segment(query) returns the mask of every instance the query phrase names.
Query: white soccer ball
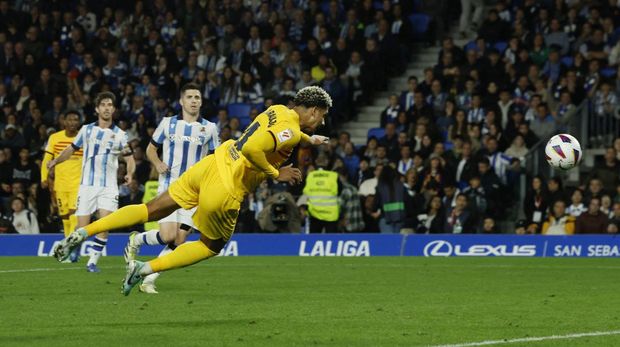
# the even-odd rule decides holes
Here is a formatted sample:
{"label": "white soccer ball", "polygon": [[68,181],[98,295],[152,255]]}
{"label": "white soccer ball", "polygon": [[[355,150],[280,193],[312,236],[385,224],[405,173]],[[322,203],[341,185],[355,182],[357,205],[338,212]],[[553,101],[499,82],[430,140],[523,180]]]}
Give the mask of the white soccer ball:
{"label": "white soccer ball", "polygon": [[563,170],[569,170],[579,165],[583,153],[580,144],[576,138],[568,134],[559,134],[550,138],[545,149],[546,160],[552,167]]}

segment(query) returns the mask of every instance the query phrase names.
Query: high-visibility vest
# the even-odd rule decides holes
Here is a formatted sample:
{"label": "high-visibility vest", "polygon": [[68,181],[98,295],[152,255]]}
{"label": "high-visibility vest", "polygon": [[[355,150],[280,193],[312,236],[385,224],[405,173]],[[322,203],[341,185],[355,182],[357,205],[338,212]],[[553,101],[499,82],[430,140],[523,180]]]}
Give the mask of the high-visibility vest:
{"label": "high-visibility vest", "polygon": [[[142,201],[145,204],[150,201],[158,195],[157,191],[158,191],[158,180],[153,180],[145,182],[144,187],[144,193]],[[148,222],[144,224],[145,231],[159,229],[157,220],[152,222]]]}
{"label": "high-visibility vest", "polygon": [[308,208],[310,216],[317,219],[330,222],[337,221],[339,218],[338,191],[338,175],[336,172],[324,170],[315,170],[308,174],[303,193],[308,197]]}

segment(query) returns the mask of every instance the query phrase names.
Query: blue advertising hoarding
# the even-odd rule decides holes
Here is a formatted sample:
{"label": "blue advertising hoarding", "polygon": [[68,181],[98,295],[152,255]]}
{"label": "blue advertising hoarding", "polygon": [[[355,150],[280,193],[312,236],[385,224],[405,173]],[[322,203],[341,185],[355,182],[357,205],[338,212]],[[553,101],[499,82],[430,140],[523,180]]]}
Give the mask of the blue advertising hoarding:
{"label": "blue advertising hoarding", "polygon": [[[425,235],[341,234],[236,234],[220,253],[225,256],[419,256],[502,256],[525,257],[620,257],[620,236],[604,235],[547,236],[539,235],[457,235],[447,234]],[[59,234],[42,234],[40,235],[0,235],[0,256],[50,256],[53,248],[63,237]],[[128,238],[126,234],[111,234],[104,255],[121,256]],[[140,255],[156,256],[160,251],[162,246],[142,246]],[[81,254],[87,256],[94,243],[90,240],[82,243]],[[192,234],[188,240],[196,240],[199,236]]]}

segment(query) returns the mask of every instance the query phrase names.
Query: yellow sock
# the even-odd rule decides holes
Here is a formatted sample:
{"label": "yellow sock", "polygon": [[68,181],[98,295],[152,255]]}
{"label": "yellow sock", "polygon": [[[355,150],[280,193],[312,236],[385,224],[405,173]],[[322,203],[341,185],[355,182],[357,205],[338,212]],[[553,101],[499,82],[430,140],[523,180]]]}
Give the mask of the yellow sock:
{"label": "yellow sock", "polygon": [[150,261],[149,264],[153,272],[159,272],[182,267],[194,264],[200,261],[217,255],[218,254],[212,251],[201,241],[194,241],[185,243],[177,247],[174,251],[163,256]]}
{"label": "yellow sock", "polygon": [[[68,233],[74,232],[77,226],[77,217],[75,214],[71,214],[69,217],[70,229],[69,228],[70,232]],[[66,235],[68,235],[67,233]]]}
{"label": "yellow sock", "polygon": [[71,228],[71,224],[70,219],[66,218],[68,219],[62,219],[62,220],[64,235],[66,237],[74,230]]}
{"label": "yellow sock", "polygon": [[105,217],[102,218],[84,227],[89,236],[91,236],[103,232],[131,226],[138,224],[142,224],[148,221],[148,210],[145,204],[140,204],[138,205],[129,205],[122,208]]}

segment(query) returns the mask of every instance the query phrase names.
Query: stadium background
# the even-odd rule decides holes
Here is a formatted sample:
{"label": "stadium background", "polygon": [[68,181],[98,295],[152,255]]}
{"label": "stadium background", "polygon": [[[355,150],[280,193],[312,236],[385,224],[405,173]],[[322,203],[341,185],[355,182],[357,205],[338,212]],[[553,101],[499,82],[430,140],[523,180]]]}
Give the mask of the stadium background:
{"label": "stadium background", "polygon": [[[302,146],[293,156],[293,162],[305,172],[319,164],[340,173],[349,193],[340,199],[361,199],[345,213],[358,219],[343,218],[336,232],[379,232],[379,220],[373,217],[377,167],[392,167],[396,175],[380,175],[380,181],[396,179],[406,192],[407,211],[401,216],[404,227],[417,232],[459,232],[447,222],[454,209],[452,197],[457,190],[466,193],[472,233],[540,233],[555,201],[564,200],[571,205],[575,188],[581,188],[585,209],[592,197],[601,197],[605,228],[581,230],[594,233],[617,233],[620,214],[618,98],[620,50],[620,10],[614,1],[492,1],[481,11],[462,12],[460,4],[481,4],[476,1],[292,1],[156,1],[152,2],[90,1],[0,1],[0,133],[1,232],[15,232],[16,215],[34,216],[41,232],[61,233],[47,190],[40,187],[39,168],[48,135],[62,129],[65,110],[79,109],[85,123],[95,121],[92,100],[97,92],[110,90],[118,96],[116,123],[129,133],[138,166],[135,184],[121,188],[120,205],[141,202],[145,183],[156,174],[143,153],[158,121],[179,111],[178,90],[190,80],[201,85],[205,117],[217,123],[223,140],[237,137],[257,113],[274,103],[287,104],[298,88],[316,84],[328,90],[335,102],[322,133],[334,137],[330,144],[316,150]],[[585,153],[581,168],[566,173],[550,171],[541,152],[549,135],[561,131],[577,136]],[[269,197],[288,191],[296,200],[304,186],[289,187],[267,182],[243,206],[237,232],[260,232],[259,211],[270,207]],[[436,214],[436,223],[425,227],[422,215]],[[471,158],[462,162],[463,147],[471,147]],[[413,167],[406,169],[407,150],[408,146]],[[577,219],[584,207],[569,210]],[[19,200],[23,201],[27,210],[20,211]]]}

